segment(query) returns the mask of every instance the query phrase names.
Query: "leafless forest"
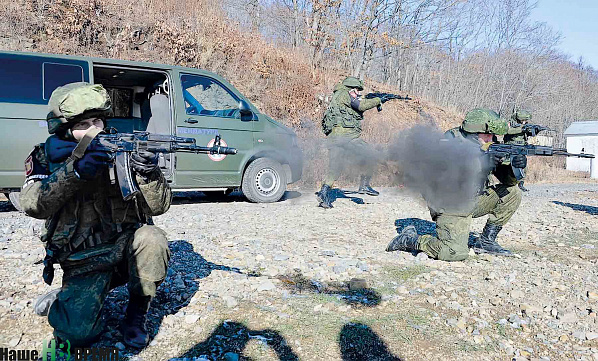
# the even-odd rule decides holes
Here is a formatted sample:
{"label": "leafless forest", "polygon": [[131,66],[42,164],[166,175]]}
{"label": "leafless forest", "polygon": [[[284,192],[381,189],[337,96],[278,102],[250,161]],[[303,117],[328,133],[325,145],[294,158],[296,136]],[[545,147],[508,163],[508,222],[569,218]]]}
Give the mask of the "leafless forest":
{"label": "leafless forest", "polygon": [[229,16],[236,18],[246,28],[259,33],[269,40],[305,52],[315,70],[343,69],[357,76],[364,76],[434,102],[439,105],[465,111],[475,106],[488,106],[507,114],[515,107],[532,109],[538,121],[562,131],[571,121],[594,118],[598,116],[598,73],[581,59],[571,59],[556,49],[561,35],[544,23],[532,22],[529,15],[538,2],[530,0],[313,0],[247,0],[243,1],[229,1],[227,8]]}

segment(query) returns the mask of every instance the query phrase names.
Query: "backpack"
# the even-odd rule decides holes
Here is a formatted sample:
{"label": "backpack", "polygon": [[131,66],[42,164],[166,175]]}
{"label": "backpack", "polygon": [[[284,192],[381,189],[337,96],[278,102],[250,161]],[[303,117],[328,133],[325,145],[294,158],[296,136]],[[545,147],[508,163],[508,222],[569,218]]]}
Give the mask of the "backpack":
{"label": "backpack", "polygon": [[327,109],[325,113],[321,123],[323,132],[327,136],[331,133],[333,128],[336,123],[336,121],[332,115],[330,111],[330,109]]}

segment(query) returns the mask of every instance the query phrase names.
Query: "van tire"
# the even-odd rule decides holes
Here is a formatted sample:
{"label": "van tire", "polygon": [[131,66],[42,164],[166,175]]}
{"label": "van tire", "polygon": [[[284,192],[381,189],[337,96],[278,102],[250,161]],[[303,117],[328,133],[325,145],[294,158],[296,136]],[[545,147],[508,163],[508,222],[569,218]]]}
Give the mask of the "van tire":
{"label": "van tire", "polygon": [[281,164],[273,159],[267,158],[259,158],[250,163],[243,176],[242,187],[242,192],[249,201],[256,203],[270,203],[279,201],[286,191],[286,174]]}
{"label": "van tire", "polygon": [[18,210],[18,211],[22,211],[22,208],[19,201],[20,192],[12,192],[10,193],[9,193],[7,198],[9,199],[14,208]]}

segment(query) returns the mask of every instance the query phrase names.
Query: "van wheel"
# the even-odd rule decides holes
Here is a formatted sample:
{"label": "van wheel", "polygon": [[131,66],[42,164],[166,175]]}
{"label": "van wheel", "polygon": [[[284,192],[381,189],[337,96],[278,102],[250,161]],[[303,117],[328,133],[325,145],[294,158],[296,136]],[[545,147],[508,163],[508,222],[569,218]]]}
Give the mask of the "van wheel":
{"label": "van wheel", "polygon": [[269,203],[278,201],[284,194],[286,190],[286,175],[282,166],[279,162],[269,158],[259,158],[250,163],[244,174],[242,184],[242,192],[249,201],[257,203]]}
{"label": "van wheel", "polygon": [[12,192],[10,193],[9,193],[7,198],[9,199],[14,208],[18,210],[18,211],[22,211],[22,208],[19,201],[20,192]]}

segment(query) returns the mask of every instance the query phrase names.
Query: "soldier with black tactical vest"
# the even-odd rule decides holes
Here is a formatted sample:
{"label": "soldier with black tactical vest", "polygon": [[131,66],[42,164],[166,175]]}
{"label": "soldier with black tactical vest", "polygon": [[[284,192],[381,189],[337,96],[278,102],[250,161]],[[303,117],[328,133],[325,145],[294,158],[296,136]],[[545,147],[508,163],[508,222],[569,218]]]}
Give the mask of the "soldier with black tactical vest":
{"label": "soldier with black tactical vest", "polygon": [[358,193],[375,196],[380,194],[370,186],[370,181],[380,157],[377,151],[361,138],[363,114],[365,111],[376,107],[384,101],[379,98],[363,99],[360,94],[364,87],[363,81],[354,77],[348,77],[335,86],[332,99],[325,113],[322,123],[324,132],[328,138],[329,158],[329,167],[328,174],[317,196],[321,208],[332,208],[332,203],[330,192],[334,183],[340,176],[347,162],[355,163],[349,166],[360,170],[362,174]]}
{"label": "soldier with black tactical vest", "polygon": [[[528,136],[524,130],[523,126],[531,121],[532,115],[529,111],[523,110],[518,110],[513,113],[509,125],[510,125],[506,135],[504,135],[503,139],[505,144],[528,145]],[[524,187],[524,180],[520,180],[519,187],[522,191],[526,192],[529,190]]]}
{"label": "soldier with black tactical vest", "polygon": [[62,287],[43,296],[36,302],[35,309],[38,314],[47,316],[58,344],[68,342],[75,347],[87,346],[96,340],[103,331],[104,325],[101,313],[107,295],[114,287],[128,283],[130,299],[121,328],[125,344],[138,349],[146,346],[149,337],[145,325],[148,308],[157,288],[165,278],[170,255],[165,232],[153,225],[152,217],[168,211],[171,201],[171,191],[158,166],[156,153],[142,151],[131,156],[131,167],[142,194],[124,202],[117,183],[112,185],[108,169],[112,162],[110,153],[94,150],[91,141],[105,126],[105,119],[111,107],[110,97],[102,86],[85,83],[73,83],[56,89],[49,100],[50,111],[47,120],[50,137],[43,143],[36,146],[26,161],[26,182],[22,189],[20,200],[23,209],[29,216],[46,220],[45,232],[41,237],[46,249],[44,280],[51,285],[55,262],[63,269]]}
{"label": "soldier with black tactical vest", "polygon": [[[450,211],[430,209],[431,216],[436,223],[437,236],[427,235],[418,235],[415,227],[411,225],[404,228],[401,233],[392,240],[387,247],[385,251],[422,251],[432,258],[448,261],[459,261],[468,258],[469,248],[473,248],[475,252],[509,256],[511,252],[501,247],[496,241],[497,235],[519,207],[521,200],[521,193],[517,186],[517,181],[510,165],[503,164],[499,156],[490,156],[489,167],[479,167],[482,172],[486,169],[498,180],[497,184],[492,185],[487,181],[482,185],[478,195],[472,194],[474,208],[464,211]],[[507,132],[508,124],[493,111],[488,109],[479,108],[468,111],[461,126],[450,130],[445,133],[445,137],[457,141],[472,142],[484,149],[495,141],[495,135],[503,135]],[[484,216],[489,215],[487,222],[481,235],[476,239],[468,244],[470,226],[472,219]],[[528,160],[523,154],[513,157],[513,166],[524,168]],[[484,173],[480,179],[486,178]]]}

